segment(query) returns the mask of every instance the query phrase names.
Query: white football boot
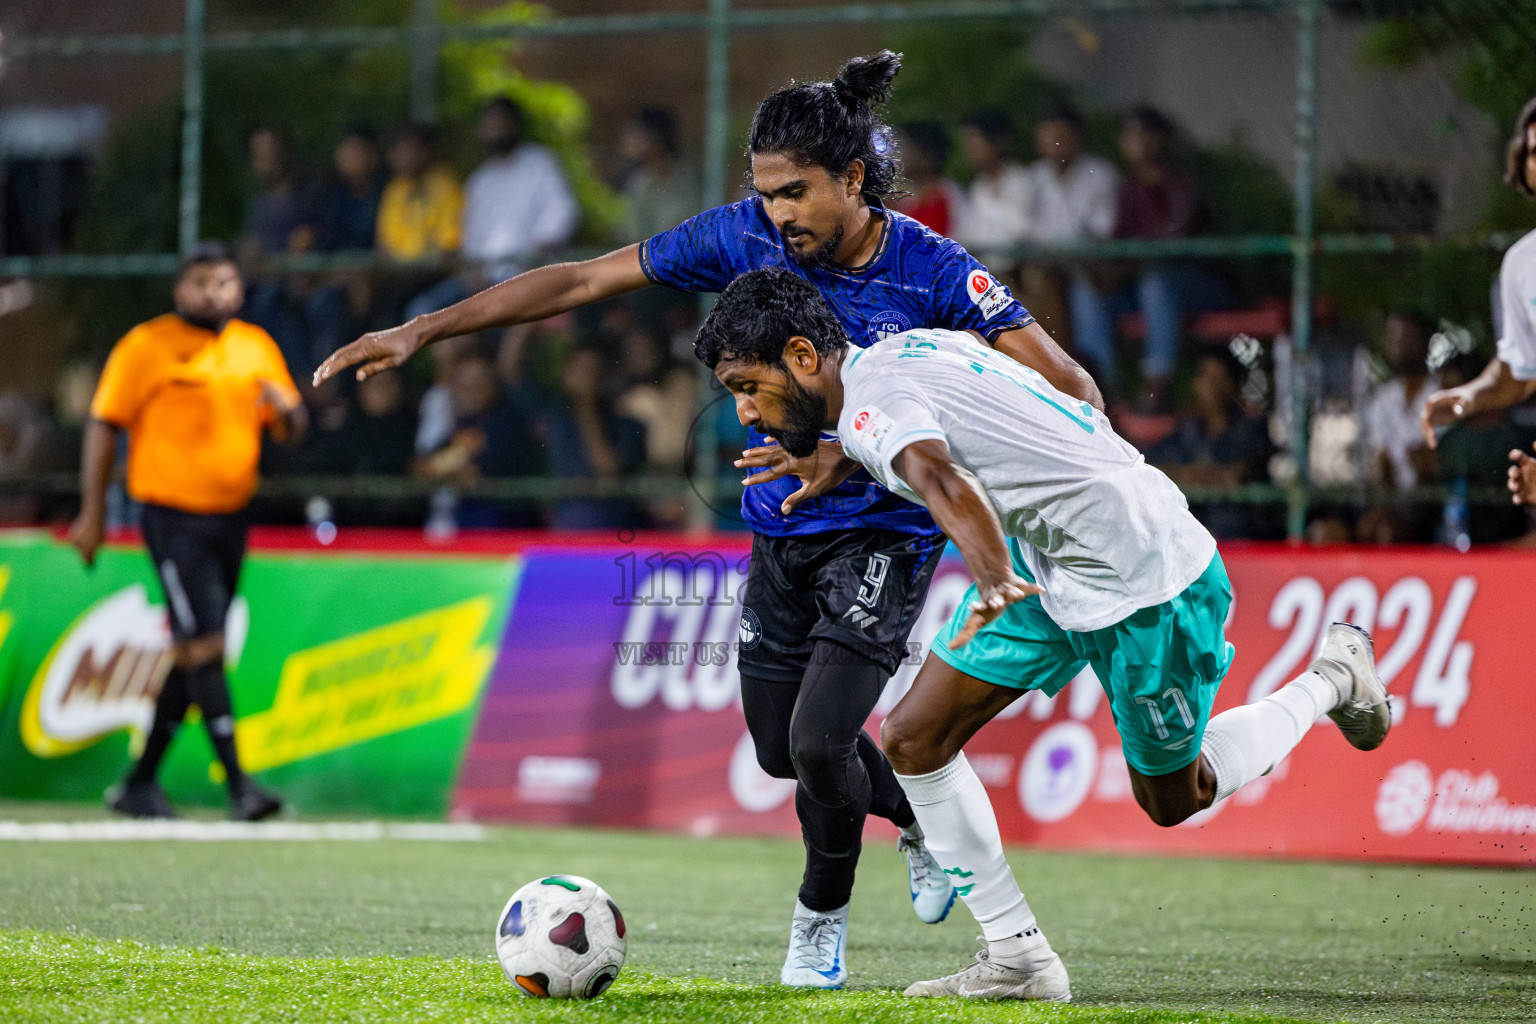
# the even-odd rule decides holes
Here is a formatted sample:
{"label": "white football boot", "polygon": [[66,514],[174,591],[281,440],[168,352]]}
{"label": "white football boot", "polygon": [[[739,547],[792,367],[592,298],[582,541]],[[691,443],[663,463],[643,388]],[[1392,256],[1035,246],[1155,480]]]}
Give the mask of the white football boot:
{"label": "white football boot", "polygon": [[781,974],[781,983],[788,986],[830,989],[841,989],[846,982],[849,973],[843,960],[850,903],[830,912],[816,912],[808,909],[797,900],[792,925],[788,952]]}
{"label": "white football boot", "polygon": [[1391,714],[1386,691],[1376,672],[1372,638],[1363,630],[1347,623],[1333,623],[1328,627],[1319,654],[1309,668],[1340,686],[1349,695],[1327,713],[1348,742],[1358,749],[1368,751],[1380,746],[1388,734],[1391,723]]}
{"label": "white football boot", "polygon": [[909,887],[913,909],[920,920],[928,924],[936,924],[945,920],[956,899],[956,891],[949,878],[928,850],[920,832],[914,835],[902,830],[897,849],[906,859],[909,875]]}
{"label": "white football boot", "polygon": [[973,963],[954,974],[936,979],[914,983],[904,991],[906,997],[956,997],[973,999],[1071,1002],[1071,993],[1068,975],[1059,956],[1052,950],[1048,959],[1030,969],[1010,967],[991,960],[987,951],[978,952]]}

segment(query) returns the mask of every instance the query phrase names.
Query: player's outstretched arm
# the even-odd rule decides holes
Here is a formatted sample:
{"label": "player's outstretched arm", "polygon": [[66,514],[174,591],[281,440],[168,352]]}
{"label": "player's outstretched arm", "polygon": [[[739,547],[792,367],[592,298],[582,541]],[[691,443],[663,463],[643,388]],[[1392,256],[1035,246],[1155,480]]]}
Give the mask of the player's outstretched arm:
{"label": "player's outstretched arm", "polygon": [[1059,346],[1039,322],[999,334],[992,347],[1040,373],[1056,389],[1074,398],[1087,402],[1100,411],[1104,411],[1104,399],[1091,375]]}
{"label": "player's outstretched arm", "polygon": [[393,329],[367,334],[332,354],[314,373],[314,386],[355,365],[358,380],[399,365],[424,346],[447,338],[543,319],[597,301],[645,287],[649,283],[641,267],[638,243],[587,261],[563,263],[537,268],[484,290],[452,306],[417,318]]}
{"label": "player's outstretched arm", "polygon": [[1007,542],[992,504],[976,478],[952,461],[947,444],[933,438],[913,442],[896,454],[891,467],[920,496],[940,529],[957,545],[978,585],[979,598],[965,627],[950,645],[957,648],[968,642],[982,626],[998,617],[1010,605],[1042,590],[1014,573]]}
{"label": "player's outstretched arm", "polygon": [[1495,357],[1476,378],[1464,385],[1435,392],[1428,397],[1421,413],[1421,429],[1427,445],[1432,449],[1438,447],[1438,428],[1450,426],[1469,416],[1484,412],[1498,411],[1523,401],[1536,391],[1536,381],[1521,381],[1514,377],[1506,363]]}

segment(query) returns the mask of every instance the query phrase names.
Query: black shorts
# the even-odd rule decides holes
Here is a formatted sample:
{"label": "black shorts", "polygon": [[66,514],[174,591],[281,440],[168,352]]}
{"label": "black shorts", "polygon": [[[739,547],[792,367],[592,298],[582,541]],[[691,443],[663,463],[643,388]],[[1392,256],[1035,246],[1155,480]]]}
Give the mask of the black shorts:
{"label": "black shorts", "polygon": [[754,536],[749,574],[742,593],[739,665],[743,672],[772,681],[800,682],[810,661],[816,640],[831,640],[894,673],[907,655],[906,641],[919,614],[947,539],[943,535],[923,536],[885,530],[848,530],[797,536]]}
{"label": "black shorts", "polygon": [[247,521],[244,512],[212,515],[195,514],[160,505],[144,505],[142,526],[144,539],[162,585],[168,607],[172,634],[178,642],[221,632],[235,592],[246,547]]}

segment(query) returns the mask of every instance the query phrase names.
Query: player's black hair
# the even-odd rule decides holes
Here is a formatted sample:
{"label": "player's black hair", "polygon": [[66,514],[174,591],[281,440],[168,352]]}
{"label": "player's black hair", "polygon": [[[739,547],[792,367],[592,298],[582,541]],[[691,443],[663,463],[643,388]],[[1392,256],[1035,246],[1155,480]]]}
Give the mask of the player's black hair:
{"label": "player's black hair", "polygon": [[722,361],[746,361],[782,366],[784,345],[793,336],[809,339],[818,352],[829,353],[849,345],[849,339],[840,322],[815,287],[789,271],[778,268],[765,268],[742,274],[726,288],[697,333],[695,355],[712,370]]}
{"label": "player's black hair", "polygon": [[886,50],[847,61],[832,82],[792,83],[768,96],[759,106],[751,124],[747,154],[785,153],[801,165],[822,167],[835,177],[844,174],[855,159],[864,163],[863,196],[878,200],[895,191],[899,170],[898,148],[891,128],[876,116],[874,110],[890,98],[893,80],[900,67],[901,55]]}
{"label": "player's black hair", "polygon": [[195,244],[179,265],[176,278],[179,282],[190,270],[196,267],[224,263],[236,264],[232,250],[220,240],[204,240]]}
{"label": "player's black hair", "polygon": [[939,121],[926,119],[906,123],[901,126],[901,133],[909,144],[929,156],[936,167],[942,169],[948,158],[951,146],[951,140],[943,124]]}
{"label": "player's black hair", "polygon": [[1525,195],[1536,197],[1536,192],[1526,178],[1525,168],[1529,151],[1526,141],[1527,129],[1532,123],[1536,123],[1536,98],[1531,98],[1522,109],[1516,121],[1515,128],[1506,150],[1505,182]]}
{"label": "player's black hair", "polygon": [[396,136],[396,140],[409,139],[432,151],[436,150],[440,137],[440,131],[435,125],[425,122],[409,122],[399,129]]}
{"label": "player's black hair", "polygon": [[366,143],[375,148],[379,146],[379,134],[373,126],[362,122],[356,122],[346,125],[340,135],[340,140],[357,139]]}
{"label": "player's black hair", "polygon": [[961,122],[962,126],[973,129],[994,146],[1000,149],[1007,147],[1013,132],[1013,125],[1007,113],[997,107],[988,107],[974,111],[963,118]]}
{"label": "player's black hair", "polygon": [[634,116],[634,123],[670,156],[676,156],[679,151],[677,122],[675,117],[670,110],[656,106],[644,106]]}

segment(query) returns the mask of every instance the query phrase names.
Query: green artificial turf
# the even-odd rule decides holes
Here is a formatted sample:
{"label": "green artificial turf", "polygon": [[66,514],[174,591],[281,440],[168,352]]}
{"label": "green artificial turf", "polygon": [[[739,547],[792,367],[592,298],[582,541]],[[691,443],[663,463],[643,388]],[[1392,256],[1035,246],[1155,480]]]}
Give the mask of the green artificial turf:
{"label": "green artificial turf", "polygon": [[[847,954],[852,992],[806,994],[776,987],[800,865],[799,845],[781,840],[709,839],[579,830],[493,829],[482,842],[0,842],[0,1021],[489,1021],[562,1019],[680,1021],[1098,1021],[1130,1022],[1338,1020],[1365,1022],[1531,1021],[1536,1018],[1536,872],[1160,858],[1010,851],[1016,873],[1073,979],[1072,1007],[1001,1006],[903,1000],[898,990],[910,981],[956,970],[972,956],[976,928],[962,905],[939,927],[922,926],[911,913],[895,848],[868,842],[855,895]],[[527,880],[555,871],[585,875],[605,886],[623,909],[630,926],[630,959],[615,989],[592,1005],[523,1001],[490,957],[496,916],[510,892]],[[63,817],[64,809],[0,803],[0,819]]]}

